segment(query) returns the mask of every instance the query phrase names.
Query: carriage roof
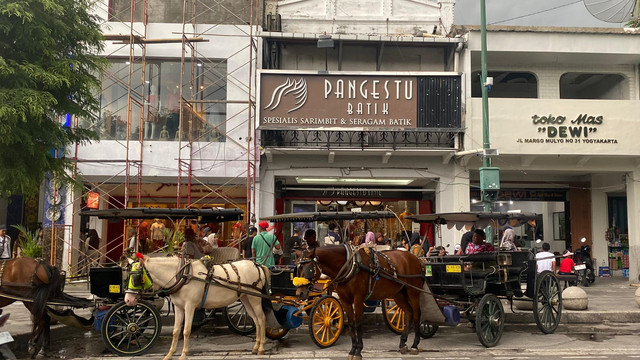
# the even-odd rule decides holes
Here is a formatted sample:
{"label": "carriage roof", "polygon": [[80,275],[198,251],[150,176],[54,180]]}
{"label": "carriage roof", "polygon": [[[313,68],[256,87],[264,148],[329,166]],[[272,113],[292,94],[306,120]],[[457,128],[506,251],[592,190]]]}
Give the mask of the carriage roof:
{"label": "carriage roof", "polygon": [[458,212],[456,213],[445,213],[423,214],[407,216],[406,218],[419,223],[430,223],[442,225],[447,225],[449,229],[455,226],[457,229],[474,226],[479,228],[483,228],[489,225],[496,227],[501,227],[507,225],[516,227],[536,220],[536,214],[532,213],[510,213],[496,212],[492,213],[484,212]]}
{"label": "carriage roof", "polygon": [[393,218],[397,217],[392,211],[365,211],[361,212],[341,211],[328,211],[326,212],[307,212],[283,214],[265,217],[262,217],[261,220],[265,220],[273,222],[306,222],[319,221],[342,220],[367,219]]}
{"label": "carriage roof", "polygon": [[90,210],[81,211],[79,215],[96,216],[101,219],[138,219],[159,218],[182,219],[197,219],[203,222],[220,222],[241,220],[243,217],[243,210],[238,208],[220,209],[222,208],[203,208],[199,209],[191,208],[155,208],[142,207],[138,208],[114,209]]}

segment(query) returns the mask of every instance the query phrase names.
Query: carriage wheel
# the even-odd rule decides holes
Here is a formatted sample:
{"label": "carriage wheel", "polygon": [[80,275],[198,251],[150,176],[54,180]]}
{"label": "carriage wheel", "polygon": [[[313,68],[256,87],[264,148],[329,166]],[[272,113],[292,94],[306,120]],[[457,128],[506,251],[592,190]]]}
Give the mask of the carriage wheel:
{"label": "carriage wheel", "polygon": [[475,326],[477,335],[480,342],[486,347],[492,347],[497,345],[502,335],[504,324],[504,310],[501,302],[494,294],[485,294],[480,301],[476,313],[476,321]]}
{"label": "carriage wheel", "polygon": [[267,338],[274,340],[279,340],[283,338],[289,331],[289,329],[285,328],[276,328],[266,327],[266,331],[265,334]]}
{"label": "carriage wheel", "polygon": [[535,296],[533,300],[533,310],[534,318],[538,327],[543,333],[548,334],[553,333],[560,323],[562,312],[562,298],[560,285],[556,276],[550,271],[545,271],[537,275]]}
{"label": "carriage wheel", "polygon": [[154,305],[147,301],[141,299],[135,307],[128,306],[122,301],[113,306],[103,319],[101,328],[103,341],[110,351],[120,356],[135,356],[143,354],[149,350],[155,343],[158,339],[161,331],[162,325],[160,314]]}
{"label": "carriage wheel", "polygon": [[397,305],[393,299],[386,299],[382,301],[382,311],[384,315],[383,317],[386,324],[389,329],[393,332],[397,334],[402,334],[404,327],[405,321],[404,311]]}
{"label": "carriage wheel", "polygon": [[433,337],[439,328],[439,326],[437,325],[433,325],[426,322],[421,322],[419,328],[419,333],[422,338],[427,339]]}
{"label": "carriage wheel", "polygon": [[237,301],[223,309],[223,315],[227,322],[228,328],[235,333],[242,335],[246,335],[250,334],[254,332],[256,327],[254,321],[249,315],[244,305],[241,301]]}
{"label": "carriage wheel", "polygon": [[338,299],[330,295],[326,295],[315,301],[311,310],[311,314],[309,318],[309,329],[311,338],[318,347],[323,348],[332,346],[338,339],[342,331],[344,323],[344,316],[343,309]]}

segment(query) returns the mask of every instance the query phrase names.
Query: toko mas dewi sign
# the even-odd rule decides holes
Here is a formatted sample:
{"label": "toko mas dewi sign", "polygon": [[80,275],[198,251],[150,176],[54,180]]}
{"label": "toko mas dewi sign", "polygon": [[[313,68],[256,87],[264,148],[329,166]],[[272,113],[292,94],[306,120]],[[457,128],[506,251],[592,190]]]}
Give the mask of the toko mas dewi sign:
{"label": "toko mas dewi sign", "polygon": [[259,110],[261,128],[273,129],[352,128],[400,129],[417,127],[417,77],[413,76],[302,74],[261,73]]}

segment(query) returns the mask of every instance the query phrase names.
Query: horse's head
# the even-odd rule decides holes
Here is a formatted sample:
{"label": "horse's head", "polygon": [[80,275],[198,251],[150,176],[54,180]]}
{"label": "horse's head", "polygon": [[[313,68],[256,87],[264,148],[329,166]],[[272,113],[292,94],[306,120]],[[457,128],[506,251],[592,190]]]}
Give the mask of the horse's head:
{"label": "horse's head", "polygon": [[319,279],[321,274],[321,271],[317,262],[316,252],[316,248],[310,248],[312,249],[301,251],[296,251],[296,253],[298,260],[296,261],[297,277],[293,279],[293,284],[298,288],[296,293],[304,300],[308,297],[309,291],[313,285],[313,283]]}
{"label": "horse's head", "polygon": [[140,298],[141,298],[142,292],[152,287],[153,284],[151,278],[145,268],[145,261],[149,258],[137,253],[136,256],[139,261],[132,260],[129,262],[130,266],[130,270],[127,282],[127,286],[125,292],[125,303],[129,306],[135,306]]}

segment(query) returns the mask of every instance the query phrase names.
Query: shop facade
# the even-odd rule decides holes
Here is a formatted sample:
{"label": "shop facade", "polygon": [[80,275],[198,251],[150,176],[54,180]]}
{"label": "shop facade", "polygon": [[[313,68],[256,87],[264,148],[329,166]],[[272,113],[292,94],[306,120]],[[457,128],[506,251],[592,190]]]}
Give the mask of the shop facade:
{"label": "shop facade", "polygon": [[[537,238],[550,243],[552,251],[575,250],[584,244],[590,245],[598,266],[610,266],[614,275],[627,275],[632,283],[638,282],[640,239],[638,235],[638,157],[640,149],[634,130],[637,126],[639,49],[636,32],[626,32],[621,29],[586,29],[566,30],[551,28],[490,27],[488,33],[488,73],[494,79],[489,95],[490,146],[498,150],[499,156],[492,158],[492,165],[500,168],[501,195],[494,207],[501,210],[532,211],[541,214],[543,229],[527,236],[532,248]],[[468,33],[468,48],[461,57],[467,78],[465,149],[482,148],[482,110],[479,81],[475,79],[480,68],[480,29],[471,29]],[[471,185],[478,184],[478,156],[466,155],[458,158],[471,170]],[[472,189],[471,203],[480,198]]]}

